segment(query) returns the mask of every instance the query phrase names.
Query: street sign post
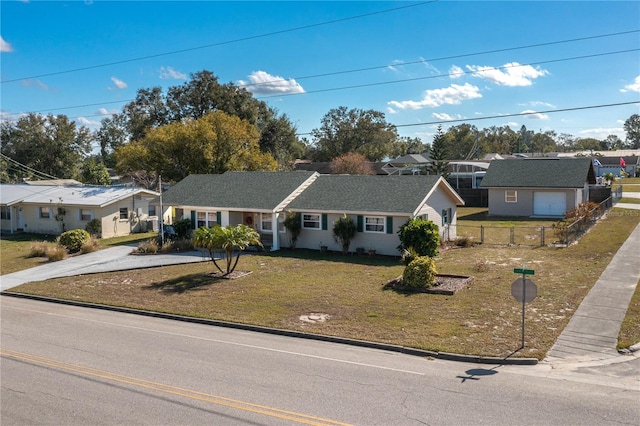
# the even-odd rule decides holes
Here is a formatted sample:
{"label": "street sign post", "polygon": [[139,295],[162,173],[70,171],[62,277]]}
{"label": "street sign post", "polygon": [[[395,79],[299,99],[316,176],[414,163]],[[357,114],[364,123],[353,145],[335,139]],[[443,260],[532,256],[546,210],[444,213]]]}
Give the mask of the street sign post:
{"label": "street sign post", "polygon": [[532,280],[526,278],[527,275],[534,275],[534,270],[526,269],[526,264],[521,268],[515,268],[513,273],[521,273],[522,277],[518,278],[512,283],[511,290],[512,296],[518,301],[522,303],[522,340],[521,349],[525,348],[525,304],[534,300],[537,296],[537,287]]}

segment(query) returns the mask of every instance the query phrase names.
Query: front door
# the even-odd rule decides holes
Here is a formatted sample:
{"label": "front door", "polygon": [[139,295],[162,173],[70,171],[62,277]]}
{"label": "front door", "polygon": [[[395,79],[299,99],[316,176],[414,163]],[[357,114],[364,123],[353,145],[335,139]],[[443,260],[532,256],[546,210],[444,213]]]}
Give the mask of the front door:
{"label": "front door", "polygon": [[21,207],[20,207],[16,209],[17,211],[17,231],[23,231],[24,227],[24,222],[23,211]]}

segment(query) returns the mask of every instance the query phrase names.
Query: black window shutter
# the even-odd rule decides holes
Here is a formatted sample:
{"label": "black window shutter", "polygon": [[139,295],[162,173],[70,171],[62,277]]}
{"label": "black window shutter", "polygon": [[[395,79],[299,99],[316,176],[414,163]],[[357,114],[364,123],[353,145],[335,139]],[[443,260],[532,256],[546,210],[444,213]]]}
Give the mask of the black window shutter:
{"label": "black window shutter", "polygon": [[216,212],[216,221],[218,225],[221,225],[221,212]]}
{"label": "black window shutter", "polygon": [[392,216],[388,216],[386,219],[386,226],[387,228],[386,233],[388,234],[392,234],[393,232],[393,218]]}
{"label": "black window shutter", "polygon": [[328,221],[327,214],[322,214],[321,216],[321,220],[322,230],[326,230],[328,229],[328,225],[327,223]]}
{"label": "black window shutter", "polygon": [[196,212],[192,210],[191,213],[191,229],[196,229]]}
{"label": "black window shutter", "polygon": [[357,232],[363,232],[364,224],[363,226],[364,219],[362,215],[358,215],[357,218]]}

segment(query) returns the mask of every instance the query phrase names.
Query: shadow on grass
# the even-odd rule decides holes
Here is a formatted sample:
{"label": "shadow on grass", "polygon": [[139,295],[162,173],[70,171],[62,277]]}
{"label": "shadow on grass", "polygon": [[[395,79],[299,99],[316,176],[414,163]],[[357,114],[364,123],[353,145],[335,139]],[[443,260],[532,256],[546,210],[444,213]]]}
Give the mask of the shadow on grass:
{"label": "shadow on grass", "polygon": [[286,258],[312,260],[334,262],[347,263],[363,265],[386,266],[397,266],[400,261],[400,256],[373,255],[371,256],[367,254],[361,255],[354,253],[342,254],[341,252],[331,251],[322,252],[317,250],[305,249],[298,248],[294,249],[283,248],[273,252],[267,251],[251,253],[253,255],[275,258]]}
{"label": "shadow on grass", "polygon": [[164,281],[156,282],[144,287],[149,290],[160,290],[164,293],[171,294],[181,294],[190,291],[198,290],[202,288],[213,284],[222,280],[222,278],[214,277],[207,273],[198,273],[178,277]]}

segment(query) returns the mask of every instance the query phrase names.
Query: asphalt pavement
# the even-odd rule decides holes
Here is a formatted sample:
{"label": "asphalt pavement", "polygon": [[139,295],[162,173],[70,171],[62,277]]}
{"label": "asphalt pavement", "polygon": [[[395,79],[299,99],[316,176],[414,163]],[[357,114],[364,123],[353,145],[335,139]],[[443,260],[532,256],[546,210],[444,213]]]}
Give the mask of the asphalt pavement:
{"label": "asphalt pavement", "polygon": [[[637,358],[640,350],[640,342],[632,347],[630,352],[625,355],[619,353],[616,348],[619,329],[640,277],[640,225],[638,225],[618,251],[578,308],[567,326],[561,334],[543,362],[549,365],[571,364],[594,365],[610,364]],[[25,283],[61,277],[190,263],[209,261],[208,254],[196,251],[148,256],[133,254],[135,246],[118,246],[79,256],[71,257],[62,261],[46,264],[26,270],[0,276],[0,290],[5,291]],[[618,204],[617,207],[640,210],[640,204]],[[640,198],[640,193],[625,193],[624,196],[630,198]]]}

